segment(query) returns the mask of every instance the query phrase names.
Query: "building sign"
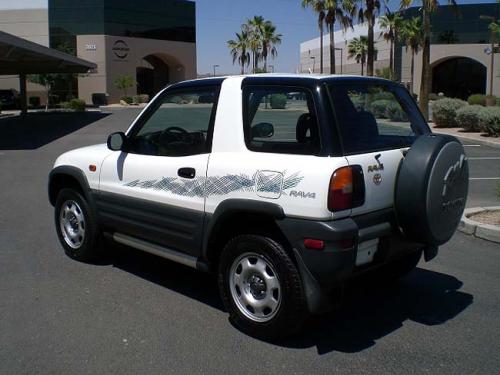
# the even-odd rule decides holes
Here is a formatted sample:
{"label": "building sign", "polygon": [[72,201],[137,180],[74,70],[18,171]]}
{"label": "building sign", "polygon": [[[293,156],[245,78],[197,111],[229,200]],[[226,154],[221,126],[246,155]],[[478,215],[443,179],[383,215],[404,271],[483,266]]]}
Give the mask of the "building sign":
{"label": "building sign", "polygon": [[120,59],[125,59],[128,55],[130,49],[124,40],[116,40],[114,44],[112,50],[115,56]]}
{"label": "building sign", "polygon": [[97,48],[96,44],[85,44],[85,50],[88,51],[93,51],[97,50]]}

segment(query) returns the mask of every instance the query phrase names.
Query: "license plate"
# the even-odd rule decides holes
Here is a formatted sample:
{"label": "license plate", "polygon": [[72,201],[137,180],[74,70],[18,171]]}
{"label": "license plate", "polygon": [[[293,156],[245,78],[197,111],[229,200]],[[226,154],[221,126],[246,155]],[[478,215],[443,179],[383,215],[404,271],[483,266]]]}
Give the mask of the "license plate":
{"label": "license plate", "polygon": [[372,262],[375,254],[377,252],[379,240],[378,238],[367,241],[361,242],[358,246],[356,258],[356,266],[364,265]]}

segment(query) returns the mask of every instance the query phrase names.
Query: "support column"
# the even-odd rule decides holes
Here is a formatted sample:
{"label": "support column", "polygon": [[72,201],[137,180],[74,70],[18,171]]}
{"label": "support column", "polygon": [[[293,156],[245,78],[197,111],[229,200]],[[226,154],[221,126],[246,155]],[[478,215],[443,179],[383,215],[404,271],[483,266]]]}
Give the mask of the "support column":
{"label": "support column", "polygon": [[26,74],[23,73],[19,75],[20,87],[20,99],[21,115],[26,115],[27,113],[27,89]]}

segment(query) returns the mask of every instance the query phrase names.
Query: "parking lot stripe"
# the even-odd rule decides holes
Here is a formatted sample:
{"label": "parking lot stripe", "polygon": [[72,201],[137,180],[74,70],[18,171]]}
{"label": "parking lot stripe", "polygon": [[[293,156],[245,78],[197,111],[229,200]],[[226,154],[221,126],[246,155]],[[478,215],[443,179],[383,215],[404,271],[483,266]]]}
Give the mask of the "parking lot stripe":
{"label": "parking lot stripe", "polygon": [[481,147],[481,145],[477,144],[465,144],[462,146],[467,147]]}
{"label": "parking lot stripe", "polygon": [[500,177],[483,177],[481,178],[469,178],[469,180],[500,180]]}
{"label": "parking lot stripe", "polygon": [[500,160],[500,157],[468,157],[468,160]]}

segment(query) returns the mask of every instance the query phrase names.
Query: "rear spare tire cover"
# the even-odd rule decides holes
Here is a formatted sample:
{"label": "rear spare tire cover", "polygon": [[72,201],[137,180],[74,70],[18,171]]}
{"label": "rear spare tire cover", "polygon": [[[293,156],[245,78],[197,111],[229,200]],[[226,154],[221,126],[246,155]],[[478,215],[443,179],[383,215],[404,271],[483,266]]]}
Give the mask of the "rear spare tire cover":
{"label": "rear spare tire cover", "polygon": [[395,193],[395,208],[398,224],[406,237],[422,243],[438,246],[448,241],[454,233],[459,223],[465,207],[468,190],[468,165],[463,146],[457,139],[451,136],[439,135],[426,135],[418,138],[409,150],[406,156],[402,161],[396,182]]}

